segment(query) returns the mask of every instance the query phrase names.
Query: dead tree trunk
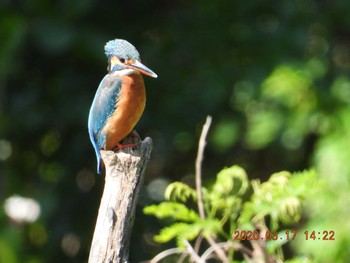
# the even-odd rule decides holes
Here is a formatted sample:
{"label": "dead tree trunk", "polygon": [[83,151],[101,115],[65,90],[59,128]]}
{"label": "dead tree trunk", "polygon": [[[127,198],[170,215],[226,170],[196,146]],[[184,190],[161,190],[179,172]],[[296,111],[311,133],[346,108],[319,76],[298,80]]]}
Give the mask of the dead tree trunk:
{"label": "dead tree trunk", "polygon": [[88,263],[122,263],[129,262],[129,247],[130,239],[135,213],[135,209],[139,192],[143,182],[143,175],[151,154],[152,148],[152,142],[151,138],[145,138],[136,149],[126,148],[119,152],[115,153],[111,151],[101,151],[106,170],[104,191],[102,197],[100,205]]}

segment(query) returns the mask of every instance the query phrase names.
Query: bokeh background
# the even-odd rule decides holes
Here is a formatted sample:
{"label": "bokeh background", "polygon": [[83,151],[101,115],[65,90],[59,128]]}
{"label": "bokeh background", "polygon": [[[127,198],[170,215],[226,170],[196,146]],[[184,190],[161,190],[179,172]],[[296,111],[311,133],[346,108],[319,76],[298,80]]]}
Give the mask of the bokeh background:
{"label": "bokeh background", "polygon": [[194,163],[200,131],[207,115],[212,115],[213,123],[209,135],[204,164],[204,182],[209,186],[218,171],[225,166],[237,164],[245,168],[251,178],[266,179],[271,173],[283,170],[297,171],[314,167],[325,182],[325,188],[322,194],[308,203],[300,229],[336,231],[335,241],[305,241],[291,242],[291,254],[310,256],[320,262],[345,262],[350,256],[350,104],[350,0],[298,0],[263,1],[253,0],[240,1],[220,0],[185,1],[151,0],[147,1],[47,0],[3,0],[0,4],[0,263],[87,262],[88,255],[103,184],[103,176],[96,175],[96,160],[87,133],[87,121],[89,108],[98,85],[106,72],[107,62],[103,49],[105,42],[115,38],[127,39],[137,47],[144,63],[159,75],[158,79],[145,78],[148,99],[146,110],[137,128],[142,137],[149,136],[153,138],[154,148],[139,203],[131,246],[131,263],[149,259],[164,248],[152,241],[152,235],[158,231],[160,226],[156,219],[142,215],[142,207],[162,200],[164,189],[169,182],[177,180],[193,183]]}

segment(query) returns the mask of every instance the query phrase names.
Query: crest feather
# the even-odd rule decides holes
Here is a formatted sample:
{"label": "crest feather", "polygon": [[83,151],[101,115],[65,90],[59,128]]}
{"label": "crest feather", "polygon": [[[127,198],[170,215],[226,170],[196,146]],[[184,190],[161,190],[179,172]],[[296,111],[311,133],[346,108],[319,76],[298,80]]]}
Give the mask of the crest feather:
{"label": "crest feather", "polygon": [[112,56],[116,56],[121,58],[128,59],[140,60],[140,56],[139,53],[133,45],[127,41],[122,39],[116,39],[110,41],[106,43],[105,48],[104,46],[106,56],[108,57]]}

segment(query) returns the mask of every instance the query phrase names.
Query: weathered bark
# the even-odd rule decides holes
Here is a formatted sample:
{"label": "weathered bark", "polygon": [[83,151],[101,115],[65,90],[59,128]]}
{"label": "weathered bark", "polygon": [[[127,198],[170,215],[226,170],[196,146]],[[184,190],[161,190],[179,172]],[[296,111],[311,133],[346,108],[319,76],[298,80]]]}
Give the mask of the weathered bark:
{"label": "weathered bark", "polygon": [[101,151],[103,161],[104,161],[106,173],[105,178],[105,184],[100,206],[88,263],[123,263],[128,262],[130,237],[135,214],[135,209],[139,192],[143,182],[143,175],[151,154],[152,146],[152,142],[151,138],[147,138],[134,149],[130,148],[125,148],[121,151],[115,153],[111,151]]}

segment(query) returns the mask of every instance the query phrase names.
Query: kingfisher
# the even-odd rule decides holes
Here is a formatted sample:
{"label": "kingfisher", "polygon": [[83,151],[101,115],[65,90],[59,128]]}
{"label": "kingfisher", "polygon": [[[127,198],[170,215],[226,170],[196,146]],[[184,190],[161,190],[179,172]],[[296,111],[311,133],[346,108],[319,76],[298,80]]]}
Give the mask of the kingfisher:
{"label": "kingfisher", "polygon": [[88,125],[89,136],[95,151],[97,159],[97,173],[101,173],[103,163],[102,160],[100,150],[110,150],[117,151],[123,148],[136,146],[136,144],[121,144],[121,141],[129,135],[139,120],[144,110],[146,101],[146,94],[144,82],[141,73],[157,79],[157,74],[143,64],[142,65],[139,53],[133,45],[127,41],[122,39],[116,39],[107,42],[104,48],[108,61],[107,74],[102,80],[99,85],[89,112]]}

